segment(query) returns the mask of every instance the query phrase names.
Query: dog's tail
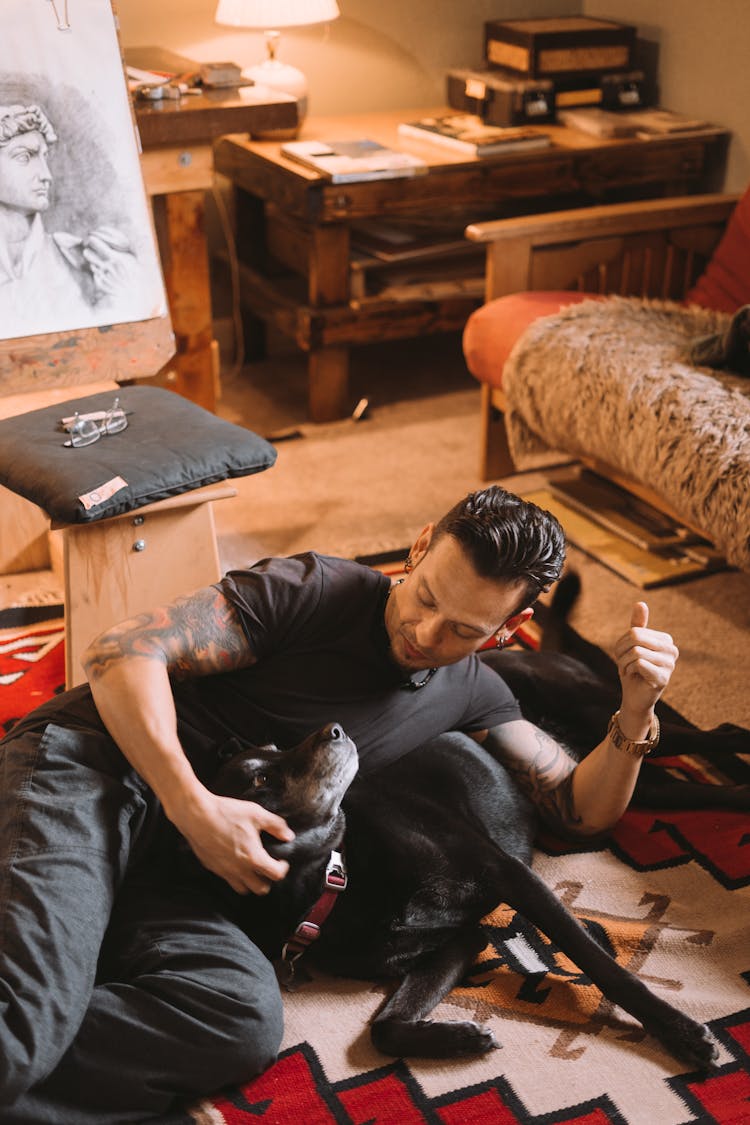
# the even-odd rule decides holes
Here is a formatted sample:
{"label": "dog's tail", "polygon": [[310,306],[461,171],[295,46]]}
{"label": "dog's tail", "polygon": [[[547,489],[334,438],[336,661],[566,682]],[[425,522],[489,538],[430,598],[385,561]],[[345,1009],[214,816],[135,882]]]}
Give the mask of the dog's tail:
{"label": "dog's tail", "polygon": [[552,598],[543,616],[541,647],[542,651],[566,652],[570,650],[570,628],[568,624],[569,617],[580,596],[581,590],[581,579],[576,571],[570,570],[565,572],[555,588]]}

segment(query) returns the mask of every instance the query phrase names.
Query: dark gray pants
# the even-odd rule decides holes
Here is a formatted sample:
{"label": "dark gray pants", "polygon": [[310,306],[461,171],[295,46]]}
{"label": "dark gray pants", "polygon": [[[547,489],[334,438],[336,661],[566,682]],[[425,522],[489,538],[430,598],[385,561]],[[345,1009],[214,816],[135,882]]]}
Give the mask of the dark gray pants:
{"label": "dark gray pants", "polygon": [[181,886],[154,876],[149,857],[162,817],[156,801],[108,737],[49,724],[42,733],[24,724],[0,743],[0,1120],[5,1125],[118,1125],[159,1119],[166,1123],[190,1120],[177,1107],[180,1099],[205,1095],[227,1084],[248,1080],[275,1060],[282,1034],[281,1002],[272,967],[252,942],[220,911],[208,892],[189,882]]}

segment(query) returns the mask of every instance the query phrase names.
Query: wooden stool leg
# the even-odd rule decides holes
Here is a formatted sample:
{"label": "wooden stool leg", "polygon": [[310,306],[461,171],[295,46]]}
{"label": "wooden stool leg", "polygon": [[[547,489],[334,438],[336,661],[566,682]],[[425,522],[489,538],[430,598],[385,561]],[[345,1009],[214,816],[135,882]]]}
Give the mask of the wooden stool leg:
{"label": "wooden stool leg", "polygon": [[[221,575],[211,500],[189,493],[111,519],[63,527],[65,601],[66,688],[86,680],[81,663],[82,653],[93,638],[109,626],[217,581]],[[236,490],[227,488],[223,495],[236,495]]]}

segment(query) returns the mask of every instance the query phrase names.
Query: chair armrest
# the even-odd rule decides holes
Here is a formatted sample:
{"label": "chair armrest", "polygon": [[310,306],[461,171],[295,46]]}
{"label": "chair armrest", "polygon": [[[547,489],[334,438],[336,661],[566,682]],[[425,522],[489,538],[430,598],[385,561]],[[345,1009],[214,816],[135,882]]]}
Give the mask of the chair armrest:
{"label": "chair armrest", "polygon": [[522,238],[535,245],[573,241],[579,238],[618,235],[650,230],[725,221],[740,198],[739,194],[709,194],[602,205],[495,220],[469,225],[465,230],[465,237],[476,242],[489,242]]}
{"label": "chair armrest", "polygon": [[[712,194],[619,203],[515,217],[473,224],[464,229],[466,238],[487,245],[485,300],[511,293],[537,289],[558,290],[576,288],[581,291],[681,298],[696,274],[697,251],[707,259],[740,196],[733,194]],[[660,279],[650,263],[643,266],[644,246],[651,245],[653,262],[663,257],[666,244],[673,244],[677,257],[670,250],[668,278]],[[636,253],[634,269],[627,255]]]}

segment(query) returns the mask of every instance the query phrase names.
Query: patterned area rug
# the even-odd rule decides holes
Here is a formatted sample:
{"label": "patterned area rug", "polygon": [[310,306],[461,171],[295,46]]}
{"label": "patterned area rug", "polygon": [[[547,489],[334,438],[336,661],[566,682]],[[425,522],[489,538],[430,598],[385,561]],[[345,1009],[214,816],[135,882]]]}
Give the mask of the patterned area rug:
{"label": "patterned area rug", "polygon": [[[318,976],[294,993],[285,993],[286,1033],[280,1060],[260,1078],[186,1109],[183,1125],[417,1125],[726,1125],[750,1122],[750,824],[745,814],[713,812],[638,811],[626,813],[608,846],[573,848],[545,838],[534,857],[538,871],[590,931],[655,991],[710,1026],[720,1046],[720,1063],[708,1077],[687,1072],[632,1020],[607,1002],[567,958],[534,928],[504,906],[485,921],[486,946],[468,979],[445,1000],[436,1013],[446,1018],[476,1017],[491,1026],[503,1048],[475,1061],[389,1060],[372,1049],[367,1026],[386,993],[383,986]],[[6,726],[61,686],[63,675],[62,622],[8,627],[0,614],[0,722]],[[679,760],[669,765],[712,782],[721,778],[705,763]],[[750,780],[750,765],[739,758],[727,767],[736,780]]]}

